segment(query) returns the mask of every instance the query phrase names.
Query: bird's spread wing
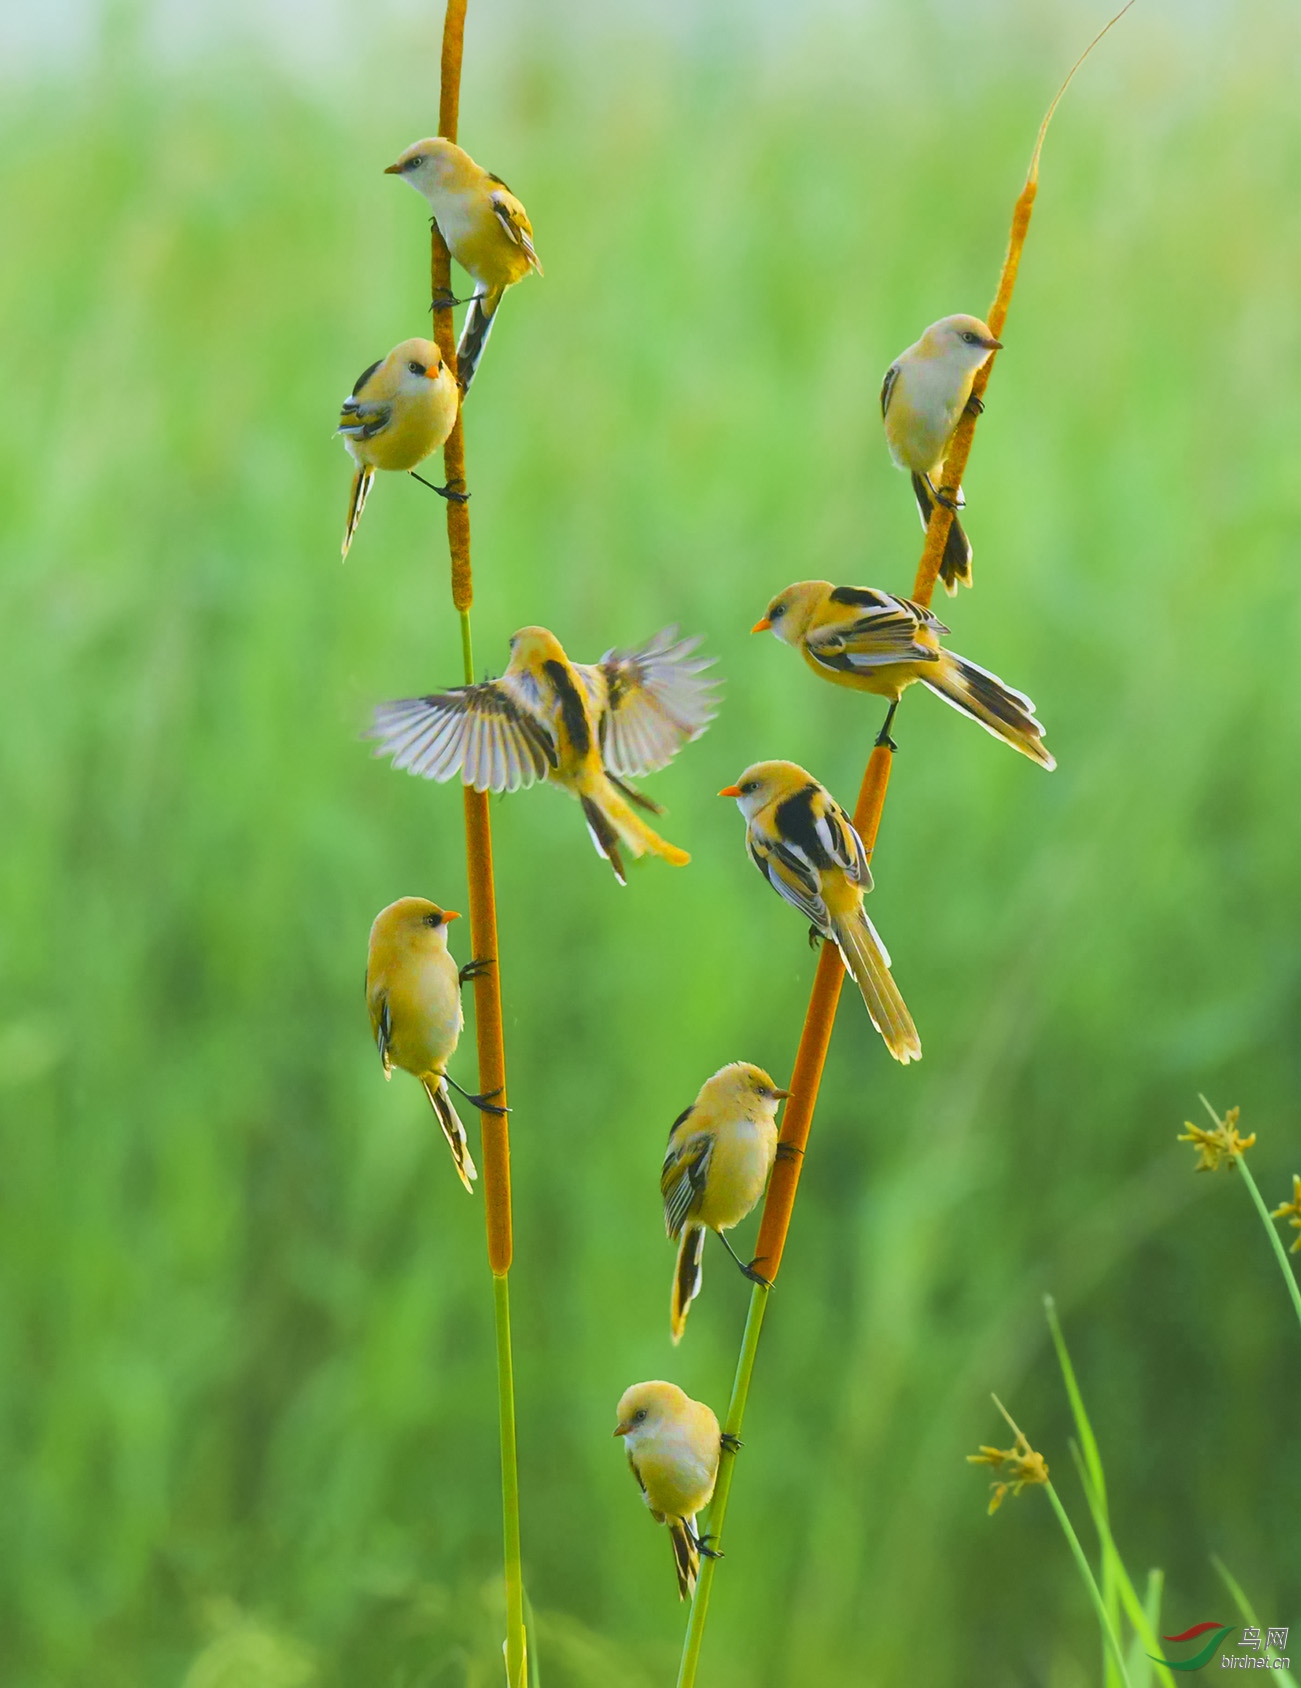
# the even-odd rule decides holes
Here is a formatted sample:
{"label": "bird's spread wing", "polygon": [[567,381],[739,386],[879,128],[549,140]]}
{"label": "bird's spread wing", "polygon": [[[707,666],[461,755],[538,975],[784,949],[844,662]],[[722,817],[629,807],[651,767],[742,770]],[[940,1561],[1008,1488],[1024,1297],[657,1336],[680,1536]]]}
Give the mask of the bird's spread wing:
{"label": "bird's spread wing", "polygon": [[352,437],[371,438],[388,425],[392,415],[392,406],[388,402],[359,400],[351,396],[343,401],[337,432]]}
{"label": "bird's spread wing", "polygon": [[[491,200],[493,210],[508,238],[523,250],[530,264],[541,272],[541,267],[531,238],[532,230],[522,209],[507,188],[505,193],[492,193]],[[505,184],[501,182],[500,187],[505,188]]]}
{"label": "bird's spread wing", "polygon": [[747,837],[747,848],[752,860],[776,891],[822,931],[828,930],[829,912],[821,894],[819,877],[798,851],[793,850],[782,841],[768,836],[756,837],[752,828]]}
{"label": "bird's spread wing", "polygon": [[886,373],[880,395],[881,408],[883,417],[887,414],[891,397],[899,372],[899,367],[895,363]]}
{"label": "bird's spread wing", "polygon": [[635,651],[609,650],[598,665],[576,667],[595,712],[599,712],[600,741],[603,764],[615,774],[635,777],[665,766],[682,746],[701,735],[714,716],[717,683],[701,677],[713,660],[694,656],[700,638],[678,639],[676,626],[669,626]]}
{"label": "bird's spread wing", "polygon": [[949,630],[926,608],[891,594],[867,588],[839,587],[831,594],[830,603],[844,605],[852,618],[810,630],[805,641],[810,658],[828,668],[846,672],[859,672],[903,662],[938,662],[938,653],[917,640],[921,626],[939,635]]}
{"label": "bird's spread wing", "polygon": [[672,1144],[663,1164],[661,1182],[666,1230],[670,1238],[678,1235],[705,1188],[715,1140],[712,1134],[702,1132],[692,1134]]}
{"label": "bird's spread wing", "polygon": [[369,737],[377,742],[376,754],[390,756],[395,766],[427,778],[444,781],[460,772],[463,782],[479,790],[510,791],[532,784],[557,766],[556,744],[546,727],[514,694],[507,681],[499,680],[452,689],[447,692],[382,704],[376,710]]}

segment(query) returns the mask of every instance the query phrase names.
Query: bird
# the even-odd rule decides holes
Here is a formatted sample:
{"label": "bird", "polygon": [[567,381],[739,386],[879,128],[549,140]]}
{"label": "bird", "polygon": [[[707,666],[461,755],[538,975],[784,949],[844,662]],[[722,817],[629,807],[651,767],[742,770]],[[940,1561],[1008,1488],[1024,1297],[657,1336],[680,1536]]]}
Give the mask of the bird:
{"label": "bird", "polygon": [[436,225],[453,258],[476,282],[457,348],[457,374],[463,392],[469,389],[505,290],[532,272],[544,274],[534,246],[532,226],[522,203],[501,179],[479,166],[463,149],[447,139],[430,137],[411,144],[384,173],[400,176],[427,199]]}
{"label": "bird", "polygon": [[[459,969],[448,949],[447,926],[460,915],[421,897],[406,896],[385,907],[374,919],[370,932],[366,976],[366,997],[371,1027],[387,1080],[395,1065],[419,1078],[450,1149],[460,1182],[471,1194],[477,1174],[464,1129],[450,1098],[449,1084],[460,1090],[445,1070],[456,1049],[464,1022],[460,987],[493,964],[490,960],[474,960]],[[498,1114],[506,1112],[489,1098],[461,1090],[461,1095],[482,1111]]]}
{"label": "bird", "polygon": [[[342,405],[337,429],[357,467],[352,484],[342,549],[346,559],[377,469],[414,473],[418,464],[444,444],[455,423],[459,404],[458,388],[435,343],[414,337],[399,344],[384,358],[367,367]],[[445,488],[433,487],[445,497],[464,497]]]}
{"label": "bird", "polygon": [[776,760],[754,764],[718,795],[735,799],[747,823],[746,844],[749,857],[775,890],[810,920],[811,933],[836,942],[846,969],[858,985],[871,1018],[894,1058],[904,1064],[922,1056],[915,1026],[891,975],[889,954],[863,908],[863,896],[873,886],[864,846],[851,820],[825,787],[798,764]]}
{"label": "bird", "polygon": [[812,671],[834,684],[876,694],[891,702],[878,742],[893,745],[888,735],[899,700],[905,688],[917,680],[993,734],[1049,771],[1057,765],[1043,743],[1043,727],[1035,717],[1033,700],[1009,687],[995,675],[940,645],[940,637],[950,631],[928,608],[880,589],[833,585],[830,581],[814,580],[794,583],[775,596],[751,632],[768,631],[801,652]]}
{"label": "bird", "polygon": [[[978,411],[984,407],[970,396],[977,370],[1003,345],[980,318],[959,314],[938,320],[894,361],[885,375],[880,397],[887,442],[896,465],[909,472],[924,528],[928,525],[934,501],[954,509],[962,503],[961,490],[936,487],[950,440],[965,409],[971,404]],[[971,585],[971,546],[955,512],[946,543],[939,574],[950,596],[960,584]]]}
{"label": "bird", "polygon": [[572,664],[554,633],[532,625],[512,635],[510,663],[500,678],[380,705],[369,735],[398,768],[441,782],[460,774],[464,783],[482,791],[512,791],[544,778],[579,799],[596,852],[607,860],[620,884],[627,883],[622,849],[637,857],[649,852],[677,866],[689,862],[689,854],[661,838],[634,811],[633,805],[658,815],[663,810],[628,781],[666,765],[681,746],[700,735],[714,715],[714,682],[701,678],[711,660],[692,656],[700,638],[678,639],[676,626],[665,628],[635,651],[610,650],[594,665]]}
{"label": "bird", "polygon": [[720,1557],[697,1531],[696,1516],[713,1497],[721,1450],[737,1451],[741,1445],[735,1437],[722,1433],[714,1412],[669,1381],[653,1380],[629,1386],[618,1403],[615,1436],[624,1438],[627,1460],[655,1522],[668,1524],[681,1600],[694,1595],[701,1556]]}
{"label": "bird", "polygon": [[778,1149],[777,1107],[791,1092],[780,1088],[765,1071],[752,1063],[740,1061],[726,1065],[704,1082],[693,1104],[679,1115],[671,1129],[660,1181],[667,1235],[679,1241],[671,1301],[671,1333],[674,1344],[681,1340],[691,1302],[701,1289],[703,1248],[707,1230],[714,1230],[743,1273],[753,1281],[767,1282],[736,1256],[723,1233],[742,1221],[760,1200]]}

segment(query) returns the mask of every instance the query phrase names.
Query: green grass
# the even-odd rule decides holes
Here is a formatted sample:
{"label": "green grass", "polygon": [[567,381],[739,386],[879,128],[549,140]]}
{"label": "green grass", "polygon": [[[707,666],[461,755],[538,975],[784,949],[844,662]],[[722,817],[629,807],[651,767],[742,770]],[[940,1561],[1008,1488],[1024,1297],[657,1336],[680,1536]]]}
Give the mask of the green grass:
{"label": "green grass", "polygon": [[[426,320],[427,234],[418,201],[379,169],[433,121],[434,28],[372,38],[335,94],[233,49],[163,73],[119,43],[104,66],[4,93],[0,289],[11,434],[3,472],[0,1009],[0,1468],[4,1475],[0,1672],[8,1688],[436,1688],[501,1680],[494,1355],[480,1206],[458,1192],[416,1086],[381,1083],[360,1002],[365,935],[376,908],[407,891],[465,907],[457,794],[394,775],[357,741],[372,702],[460,676],[438,501],[411,483],[379,485],[346,567],[337,558],[348,471],[332,419],[356,372]],[[927,1050],[920,1070],[899,1071],[846,999],[752,1398],[700,1680],[708,1688],[846,1682],[1074,1688],[1099,1680],[1097,1634],[1046,1507],[987,1518],[961,1459],[983,1431],[990,1388],[1017,1405],[1082,1522],[1039,1297],[1056,1295],[1106,1458],[1109,1523],[1132,1565],[1164,1567],[1163,1619],[1182,1629],[1223,1604],[1210,1553],[1232,1566],[1267,1625],[1296,1621],[1297,1344],[1252,1213],[1227,1181],[1197,1180],[1173,1137],[1196,1090],[1242,1103],[1265,1201],[1290,1191],[1301,1058],[1294,774],[1301,751],[1297,276],[1301,263],[1295,9],[1263,0],[1239,9],[1137,8],[1080,76],[1049,135],[1036,219],[967,485],[978,589],[948,606],[954,645],[1034,696],[1061,768],[1049,778],[925,696],[905,703],[872,904]],[[610,1439],[614,1401],[631,1380],[663,1374],[723,1406],[749,1289],[719,1254],[681,1350],[671,1350],[656,1171],[668,1125],[712,1069],[740,1055],[788,1071],[814,963],[799,923],[743,861],[739,817],[712,794],[757,755],[794,756],[851,801],[880,710],[811,680],[790,651],[746,631],[776,589],[806,575],[906,588],[920,529],[880,440],[875,395],[889,359],[938,314],[986,307],[1041,108],[1099,18],[1090,10],[888,8],[751,40],[740,8],[664,37],[573,17],[512,33],[474,0],[462,138],[525,197],[548,274],[508,299],[468,410],[480,666],[498,666],[513,628],[540,619],[583,659],[675,620],[705,634],[728,686],[720,721],[650,785],[693,866],[646,865],[620,893],[558,794],[533,790],[495,806],[517,1225],[514,1294],[526,1567],[546,1688],[649,1688],[672,1679],[683,1625],[668,1558]]]}

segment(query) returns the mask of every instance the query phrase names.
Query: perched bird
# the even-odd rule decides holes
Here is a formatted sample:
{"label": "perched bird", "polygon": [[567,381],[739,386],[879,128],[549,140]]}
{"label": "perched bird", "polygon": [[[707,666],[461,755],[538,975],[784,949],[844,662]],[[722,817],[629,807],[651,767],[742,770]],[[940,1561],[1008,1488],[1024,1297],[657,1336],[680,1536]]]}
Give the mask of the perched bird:
{"label": "perched bird", "polygon": [[[347,556],[377,469],[413,472],[418,464],[444,444],[455,423],[459,404],[457,385],[433,341],[415,338],[403,342],[361,374],[348,398],[344,399],[337,429],[357,467],[352,486],[341,554]],[[457,496],[445,488],[433,488],[446,496]]]}
{"label": "perched bird", "polygon": [[837,685],[870,692],[891,701],[879,742],[886,743],[898,700],[907,687],[917,680],[993,734],[1048,770],[1056,765],[1043,743],[1043,728],[1034,715],[1034,703],[986,670],[940,646],[939,638],[950,630],[926,607],[878,589],[834,585],[826,581],[803,581],[787,587],[773,599],[752,632],[771,630],[777,638],[799,650],[815,673]]}
{"label": "perched bird", "polygon": [[734,1437],[723,1435],[714,1412],[670,1382],[655,1380],[632,1385],[618,1403],[615,1436],[624,1438],[628,1462],[654,1519],[669,1526],[681,1599],[694,1594],[701,1556],[718,1557],[697,1532],[696,1517],[713,1496],[722,1446],[734,1452],[740,1445]]}
{"label": "perched bird", "polygon": [[724,788],[718,795],[735,798],[747,824],[746,846],[751,859],[776,891],[809,919],[812,933],[836,942],[846,968],[859,987],[872,1020],[893,1056],[903,1064],[922,1056],[916,1029],[891,975],[889,955],[863,907],[863,896],[873,887],[865,850],[851,820],[828,791],[804,769],[787,761],[769,761],[750,766],[735,784]]}
{"label": "perched bird", "polygon": [[[447,946],[447,925],[460,916],[420,897],[404,897],[383,909],[374,920],[370,933],[366,979],[367,1005],[386,1080],[395,1064],[420,1080],[450,1148],[459,1178],[469,1192],[477,1175],[463,1126],[451,1101],[446,1066],[457,1046],[464,1021],[459,988],[492,963],[474,960],[458,970]],[[502,1113],[488,1098],[461,1091],[462,1095],[482,1111]]]}
{"label": "perched bird", "polygon": [[679,1116],[671,1129],[660,1181],[667,1235],[679,1240],[671,1303],[671,1332],[675,1345],[682,1337],[690,1304],[701,1288],[703,1247],[707,1230],[713,1229],[747,1278],[764,1281],[735,1255],[724,1234],[751,1213],[762,1194],[778,1148],[776,1113],[779,1102],[788,1096],[764,1070],[748,1062],[735,1062],[721,1068],[701,1088],[694,1103]]}
{"label": "perched bird", "polygon": [[698,737],[714,715],[713,682],[700,678],[711,660],[692,657],[699,638],[678,639],[675,626],[664,629],[636,651],[609,650],[597,665],[572,664],[554,635],[542,627],[525,627],[511,637],[511,660],[501,678],[379,706],[370,735],[395,765],[426,778],[445,781],[457,774],[476,790],[511,791],[543,778],[570,792],[582,806],[592,840],[622,885],[626,880],[620,845],[637,857],[650,852],[677,866],[689,861],[687,853],[662,839],[634,812],[632,804],[658,815],[660,807],[628,783],[628,776],[646,774],[667,764],[682,745]]}
{"label": "perched bird", "polygon": [[[887,442],[896,464],[909,472],[924,528],[928,523],[934,500],[952,509],[961,503],[961,490],[936,488],[935,478],[941,471],[950,440],[970,397],[976,372],[1002,344],[979,318],[960,314],[941,319],[928,328],[919,341],[902,352],[886,373],[880,395]],[[971,547],[955,513],[939,572],[948,593],[955,593],[959,584],[971,585]]]}
{"label": "perched bird", "polygon": [[399,175],[427,199],[439,230],[453,258],[476,283],[457,349],[458,378],[463,391],[468,391],[505,290],[533,271],[543,274],[534,246],[532,227],[524,207],[501,179],[480,167],[464,150],[445,138],[426,138],[410,145],[384,173]]}

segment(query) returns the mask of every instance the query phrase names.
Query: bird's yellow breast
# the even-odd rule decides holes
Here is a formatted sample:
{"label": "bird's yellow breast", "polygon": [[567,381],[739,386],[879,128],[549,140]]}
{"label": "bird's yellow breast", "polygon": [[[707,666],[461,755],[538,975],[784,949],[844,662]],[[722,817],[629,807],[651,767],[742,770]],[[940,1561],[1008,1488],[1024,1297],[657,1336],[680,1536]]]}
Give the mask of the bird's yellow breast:
{"label": "bird's yellow breast", "polygon": [[382,1005],[386,1000],[390,1025],[390,1057],[394,1064],[417,1076],[441,1072],[456,1047],[463,1021],[457,966],[444,944],[413,942],[401,935],[379,940],[372,950],[367,979],[367,994],[373,1031],[378,1032]]}
{"label": "bird's yellow breast", "polygon": [[667,1517],[691,1518],[705,1507],[712,1495],[718,1467],[717,1426],[710,1413],[708,1425],[699,1423],[697,1413],[684,1414],[682,1421],[664,1428],[654,1439],[631,1451],[634,1466],[645,1491],[646,1503],[651,1510]]}
{"label": "bird's yellow breast", "polygon": [[356,440],[354,454],[361,461],[379,469],[398,471],[414,469],[441,444],[451,430],[455,417],[457,399],[454,385],[449,379],[430,381],[422,379],[423,391],[417,396],[401,396],[395,401],[389,423],[371,438]]}
{"label": "bird's yellow breast", "polygon": [[491,192],[477,186],[462,190],[444,190],[439,193],[435,214],[439,228],[456,262],[480,284],[494,292],[520,281],[528,273],[530,266],[527,254],[508,234],[493,206]]}
{"label": "bird's yellow breast", "polygon": [[727,1229],[737,1224],[751,1212],[761,1196],[776,1151],[777,1131],[775,1119],[767,1115],[746,1115],[736,1114],[721,1121],[716,1132],[707,1179],[698,1210],[693,1216],[698,1222],[716,1229]]}

